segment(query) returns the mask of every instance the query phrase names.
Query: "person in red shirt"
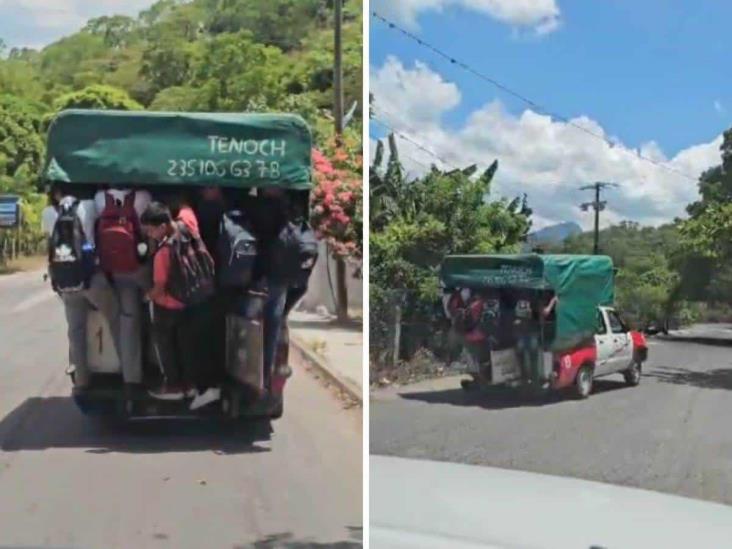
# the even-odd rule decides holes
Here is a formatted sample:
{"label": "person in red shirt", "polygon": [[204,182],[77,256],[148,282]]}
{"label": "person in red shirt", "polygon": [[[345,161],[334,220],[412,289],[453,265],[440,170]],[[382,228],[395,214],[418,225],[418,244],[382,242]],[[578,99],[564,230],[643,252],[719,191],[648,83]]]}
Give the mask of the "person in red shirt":
{"label": "person in red shirt", "polygon": [[[196,326],[190,322],[190,315],[186,315],[185,306],[168,293],[167,289],[171,265],[171,240],[175,237],[177,230],[170,211],[167,206],[159,202],[152,202],[141,216],[142,228],[147,237],[156,242],[153,263],[153,286],[147,295],[151,302],[153,341],[163,376],[163,386],[149,392],[153,397],[165,400],[179,400],[197,395],[192,383],[201,359],[201,350],[197,343],[200,335],[196,333]],[[198,234],[198,227],[193,210],[181,208],[177,219],[184,222],[193,233]]]}
{"label": "person in red shirt", "polygon": [[[200,350],[198,368],[193,374],[196,387],[195,396],[190,406],[191,410],[196,410],[219,400],[221,395],[220,385],[223,379],[223,374],[225,355],[225,320],[224,309],[218,306],[219,302],[215,300],[186,310],[187,324],[196,326],[195,333],[198,341],[206,342]],[[210,252],[216,252],[208,230],[205,239],[201,231],[201,225],[192,206],[191,196],[184,192],[173,197],[171,201],[171,213],[176,220],[185,224],[192,234],[201,239]],[[216,262],[217,253],[212,253]],[[214,193],[208,192],[209,198]]]}
{"label": "person in red shirt", "polygon": [[188,228],[194,236],[200,237],[200,231],[198,221],[194,212],[192,208],[187,204],[183,204],[180,208],[177,213],[176,220],[183,222]]}
{"label": "person in red shirt", "polygon": [[192,204],[189,194],[185,192],[181,192],[168,197],[166,201],[169,207],[172,218],[178,221],[182,221],[195,236],[200,237],[200,229],[198,219],[191,204]]}

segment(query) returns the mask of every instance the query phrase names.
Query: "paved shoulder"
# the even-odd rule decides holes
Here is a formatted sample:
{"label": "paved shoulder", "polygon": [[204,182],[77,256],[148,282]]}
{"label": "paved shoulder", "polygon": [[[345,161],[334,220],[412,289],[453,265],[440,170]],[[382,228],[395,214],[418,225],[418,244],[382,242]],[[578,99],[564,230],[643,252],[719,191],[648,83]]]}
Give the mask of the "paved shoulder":
{"label": "paved shoulder", "polygon": [[363,327],[361,322],[354,322],[347,325],[340,324],[331,317],[308,313],[294,311],[289,317],[288,322],[293,339],[297,340],[299,344],[318,355],[325,363],[330,374],[338,378],[352,392],[362,396],[363,390]]}

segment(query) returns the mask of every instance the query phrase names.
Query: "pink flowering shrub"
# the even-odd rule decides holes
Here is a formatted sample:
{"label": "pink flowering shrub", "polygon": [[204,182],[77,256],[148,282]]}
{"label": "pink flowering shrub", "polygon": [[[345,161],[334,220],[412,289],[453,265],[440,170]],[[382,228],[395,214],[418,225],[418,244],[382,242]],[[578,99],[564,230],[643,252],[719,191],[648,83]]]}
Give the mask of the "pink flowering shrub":
{"label": "pink flowering shrub", "polygon": [[315,187],[311,196],[311,222],[318,237],[327,241],[334,256],[361,262],[363,249],[362,220],[362,156],[349,152],[345,147],[335,148],[328,156],[315,148],[312,152],[312,159],[315,181]]}

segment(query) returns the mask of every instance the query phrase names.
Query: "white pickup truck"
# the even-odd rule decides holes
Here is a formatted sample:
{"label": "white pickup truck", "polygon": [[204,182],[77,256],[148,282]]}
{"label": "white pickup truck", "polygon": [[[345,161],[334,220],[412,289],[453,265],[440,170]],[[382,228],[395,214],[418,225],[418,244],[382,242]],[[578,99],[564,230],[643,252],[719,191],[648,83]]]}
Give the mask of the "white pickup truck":
{"label": "white pickup truck", "polygon": [[642,333],[629,329],[613,307],[598,307],[596,331],[593,344],[579,347],[567,352],[555,354],[553,362],[552,387],[558,389],[573,386],[577,395],[581,398],[586,398],[592,391],[593,379],[617,373],[622,373],[628,385],[634,386],[640,383],[642,364],[647,358],[647,343]]}
{"label": "white pickup truck", "polygon": [[[602,306],[597,308],[597,320],[594,338],[588,340],[585,344],[561,351],[545,351],[542,376],[549,388],[556,390],[571,388],[579,398],[586,398],[591,394],[595,378],[621,373],[628,385],[633,386],[640,384],[642,364],[647,358],[647,343],[642,333],[629,329],[614,308]],[[499,385],[520,386],[523,382],[522,368],[515,347],[501,350],[490,350],[490,375],[486,374],[485,366],[470,357],[467,371],[474,380],[463,380],[462,385],[466,390],[471,390],[477,386]]]}

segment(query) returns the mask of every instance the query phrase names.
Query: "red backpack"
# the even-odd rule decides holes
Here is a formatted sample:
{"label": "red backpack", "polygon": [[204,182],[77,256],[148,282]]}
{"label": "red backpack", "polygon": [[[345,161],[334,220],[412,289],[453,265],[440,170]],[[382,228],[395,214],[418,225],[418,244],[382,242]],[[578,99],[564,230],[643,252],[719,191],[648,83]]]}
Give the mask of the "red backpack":
{"label": "red backpack", "polygon": [[105,192],[105,206],[99,218],[97,228],[97,248],[101,268],[104,272],[122,274],[135,272],[140,264],[137,248],[138,243],[142,240],[139,220],[134,206],[135,192],[133,191],[126,195],[121,205],[111,194]]}
{"label": "red backpack", "polygon": [[466,334],[473,331],[479,325],[483,312],[484,306],[484,302],[481,298],[473,296],[465,304],[459,292],[455,292],[451,297],[448,303],[448,308],[452,316],[453,325],[459,333]]}

